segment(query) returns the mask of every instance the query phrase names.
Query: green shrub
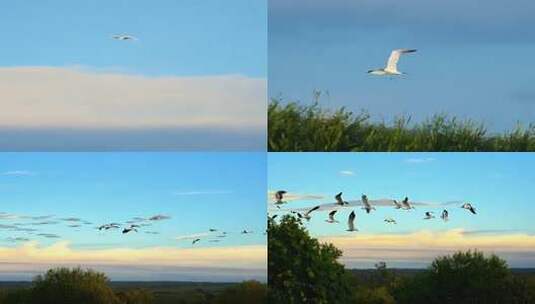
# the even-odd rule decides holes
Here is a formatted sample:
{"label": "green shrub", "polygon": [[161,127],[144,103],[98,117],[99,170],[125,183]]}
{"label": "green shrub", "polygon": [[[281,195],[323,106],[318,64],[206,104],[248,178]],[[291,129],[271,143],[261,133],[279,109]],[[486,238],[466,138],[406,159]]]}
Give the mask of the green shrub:
{"label": "green shrub", "polygon": [[32,296],[33,303],[46,304],[111,304],[120,303],[113,291],[108,285],[109,281],[104,274],[90,270],[83,270],[79,268],[70,269],[68,268],[56,268],[48,271],[43,275],[37,276],[33,283],[32,292]]}
{"label": "green shrub", "polygon": [[411,279],[404,285],[400,286],[393,292],[399,304],[408,303],[414,304],[423,303],[430,304],[453,303],[465,304],[480,303],[498,303],[502,304],[525,303],[534,303],[533,288],[526,280],[513,276],[505,261],[495,255],[485,256],[479,251],[466,251],[436,258],[427,271]]}
{"label": "green shrub", "polygon": [[294,102],[283,105],[277,100],[272,100],[268,108],[268,149],[273,152],[328,151],[459,151],[535,151],[535,125],[529,125],[526,129],[519,124],[514,131],[501,134],[489,135],[484,125],[468,120],[462,120],[442,114],[436,115],[425,121],[415,124],[410,124],[411,118],[405,116],[397,117],[391,125],[384,122],[372,122],[369,115],[365,112],[356,114],[343,108],[333,112],[320,108],[319,103],[304,106]]}

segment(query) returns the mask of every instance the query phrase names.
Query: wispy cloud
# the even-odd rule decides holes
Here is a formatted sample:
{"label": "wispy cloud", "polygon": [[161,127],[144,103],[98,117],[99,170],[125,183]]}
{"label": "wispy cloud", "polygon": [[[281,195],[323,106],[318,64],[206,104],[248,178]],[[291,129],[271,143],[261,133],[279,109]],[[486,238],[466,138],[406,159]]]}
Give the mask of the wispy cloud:
{"label": "wispy cloud", "polygon": [[[295,193],[289,192],[284,195],[284,199],[283,200],[287,202],[293,201],[308,200],[321,200],[325,198],[325,196],[321,195],[313,194]],[[274,198],[276,191],[268,191],[268,202],[274,202]]]}
{"label": "wispy cloud", "polygon": [[479,229],[477,230],[464,230],[461,232],[465,235],[494,235],[505,234],[518,233],[522,233],[522,231],[521,230],[513,229]]}
{"label": "wispy cloud", "polygon": [[207,195],[226,194],[230,194],[234,193],[232,191],[224,190],[206,190],[202,191],[179,191],[173,192],[173,195],[182,196],[201,195]]}
{"label": "wispy cloud", "polygon": [[423,163],[427,163],[435,161],[437,159],[430,157],[426,157],[428,158],[409,158],[405,160],[406,163],[419,164]]}
{"label": "wispy cloud", "polygon": [[355,172],[354,171],[346,170],[341,170],[343,171],[339,171],[340,176],[341,175],[350,176],[354,176],[355,174]]}
{"label": "wispy cloud", "polygon": [[200,233],[185,235],[181,235],[174,238],[174,239],[178,241],[187,240],[192,240],[197,238],[201,238],[211,236],[215,235],[213,234],[215,233],[206,232],[204,233]]}
{"label": "wispy cloud", "polygon": [[[333,199],[333,202],[321,204],[319,204],[320,208],[318,211],[331,211],[337,209],[360,207],[364,206],[361,200],[347,200],[347,205],[342,206],[338,205]],[[415,201],[410,201],[410,204],[415,207],[424,206],[427,208],[442,208],[453,205],[458,205],[462,204],[462,201],[435,202]],[[378,207],[395,208],[394,199],[381,198],[379,199],[369,199],[368,202],[374,207]],[[311,206],[293,209],[291,210],[298,211],[306,211],[313,207],[311,204]],[[288,209],[282,209],[279,211],[288,211]],[[400,202],[401,198],[396,201]]]}
{"label": "wispy cloud", "polygon": [[15,170],[13,171],[6,171],[2,173],[2,175],[11,176],[33,176],[37,174],[36,172],[24,170]]}
{"label": "wispy cloud", "polygon": [[171,216],[159,214],[157,215],[155,215],[148,218],[149,221],[158,221],[171,219]]}

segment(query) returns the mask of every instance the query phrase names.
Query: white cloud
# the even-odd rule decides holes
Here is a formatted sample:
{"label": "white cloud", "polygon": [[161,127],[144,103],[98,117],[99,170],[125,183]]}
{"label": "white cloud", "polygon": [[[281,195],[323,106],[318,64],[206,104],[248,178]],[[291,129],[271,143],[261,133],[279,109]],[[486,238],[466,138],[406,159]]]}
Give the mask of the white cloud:
{"label": "white cloud", "polygon": [[267,269],[267,247],[263,245],[224,247],[199,247],[182,249],[169,247],[121,248],[99,249],[83,249],[73,248],[68,242],[60,241],[49,246],[41,246],[35,241],[24,242],[20,240],[20,246],[0,247],[0,259],[3,265],[0,271],[0,277],[29,279],[35,275],[43,272],[50,268],[59,266],[72,267],[80,266],[84,268],[88,267],[103,271],[113,279],[128,280],[143,278],[149,280],[156,278],[168,278],[172,280],[188,280],[219,281],[253,279],[265,280]]}
{"label": "white cloud", "polygon": [[340,176],[341,175],[350,176],[352,176],[356,174],[352,171],[348,170],[341,170],[343,171],[339,171]]}
{"label": "white cloud", "polygon": [[16,170],[12,171],[7,171],[2,173],[2,175],[15,176],[32,176],[36,175],[36,172],[29,171],[23,170]]}
{"label": "white cloud", "polygon": [[332,243],[343,251],[342,262],[351,267],[371,266],[376,262],[382,260],[395,265],[425,265],[437,256],[461,250],[477,249],[485,252],[496,253],[508,259],[508,261],[514,264],[522,263],[531,265],[535,265],[535,236],[520,232],[493,231],[493,233],[475,234],[463,229],[452,229],[447,231],[420,231],[409,233],[391,233],[379,234],[360,232],[356,238],[355,235],[324,237],[320,238],[321,241]]}
{"label": "white cloud", "polygon": [[435,161],[437,159],[430,157],[426,157],[428,158],[409,158],[404,161],[408,163],[418,164],[423,163],[427,163]]}
{"label": "white cloud", "polygon": [[181,196],[200,195],[204,195],[223,194],[229,194],[233,193],[232,191],[218,190],[208,190],[204,191],[178,191],[173,193],[174,195]]}
{"label": "white cloud", "polygon": [[[294,201],[311,200],[322,200],[326,197],[322,195],[297,193],[287,192],[284,196],[283,201],[288,202]],[[273,203],[275,200],[274,196],[275,196],[276,191],[270,190],[267,194],[267,198],[268,202]]]}
{"label": "white cloud", "polygon": [[118,72],[97,72],[77,68],[41,67],[0,67],[0,99],[2,103],[0,114],[1,126],[22,128],[33,127],[113,128],[203,127],[226,128],[247,128],[264,129],[266,122],[266,80],[235,75],[188,77],[148,77],[137,75],[122,74]]}
{"label": "white cloud", "polygon": [[179,241],[186,240],[193,240],[198,238],[202,238],[204,237],[214,235],[211,233],[205,232],[207,233],[200,233],[185,235],[183,235],[175,237],[175,240]]}

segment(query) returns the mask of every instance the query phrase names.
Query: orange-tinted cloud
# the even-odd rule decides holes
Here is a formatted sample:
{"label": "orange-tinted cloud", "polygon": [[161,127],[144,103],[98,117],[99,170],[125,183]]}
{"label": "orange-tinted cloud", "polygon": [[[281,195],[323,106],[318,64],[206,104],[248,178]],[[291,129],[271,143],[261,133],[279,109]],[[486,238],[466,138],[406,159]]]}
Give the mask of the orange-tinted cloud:
{"label": "orange-tinted cloud", "polygon": [[525,264],[535,265],[535,236],[524,233],[498,233],[482,234],[467,232],[461,228],[439,232],[421,231],[405,234],[373,234],[355,233],[347,236],[327,237],[319,238],[323,242],[328,242],[343,250],[344,254],[341,261],[352,267],[368,267],[379,261],[388,261],[396,265],[414,266],[425,265],[437,256],[451,253],[460,250],[477,249],[489,253],[495,253],[505,258],[513,265],[520,263]]}

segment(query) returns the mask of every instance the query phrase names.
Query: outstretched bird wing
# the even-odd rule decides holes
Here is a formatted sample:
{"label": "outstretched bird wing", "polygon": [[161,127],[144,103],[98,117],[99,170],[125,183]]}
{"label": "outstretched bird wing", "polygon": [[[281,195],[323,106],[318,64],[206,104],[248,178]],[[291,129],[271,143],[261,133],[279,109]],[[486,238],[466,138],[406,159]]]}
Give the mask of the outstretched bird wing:
{"label": "outstretched bird wing", "polygon": [[366,209],[370,209],[371,207],[371,205],[368,200],[367,196],[363,195],[362,198],[362,203]]}
{"label": "outstretched bird wing", "polygon": [[341,192],[339,193],[335,196],[335,198],[336,202],[341,205],[345,204],[344,203],[342,197],[342,192]]}
{"label": "outstretched bird wing", "polygon": [[397,71],[397,64],[401,55],[402,54],[407,53],[416,52],[416,49],[396,49],[391,52],[391,53],[387,63],[386,70]]}
{"label": "outstretched bird wing", "polygon": [[312,212],[317,210],[321,207],[319,206],[320,205],[316,206],[306,212],[305,215],[307,216]]}
{"label": "outstretched bird wing", "polygon": [[336,214],[337,210],[334,210],[332,211],[328,214],[329,218],[330,221],[334,221],[334,215]]}
{"label": "outstretched bird wing", "polygon": [[354,229],[354,221],[356,216],[354,212],[355,211],[352,211],[349,216],[348,219],[348,229],[349,231],[353,231]]}

